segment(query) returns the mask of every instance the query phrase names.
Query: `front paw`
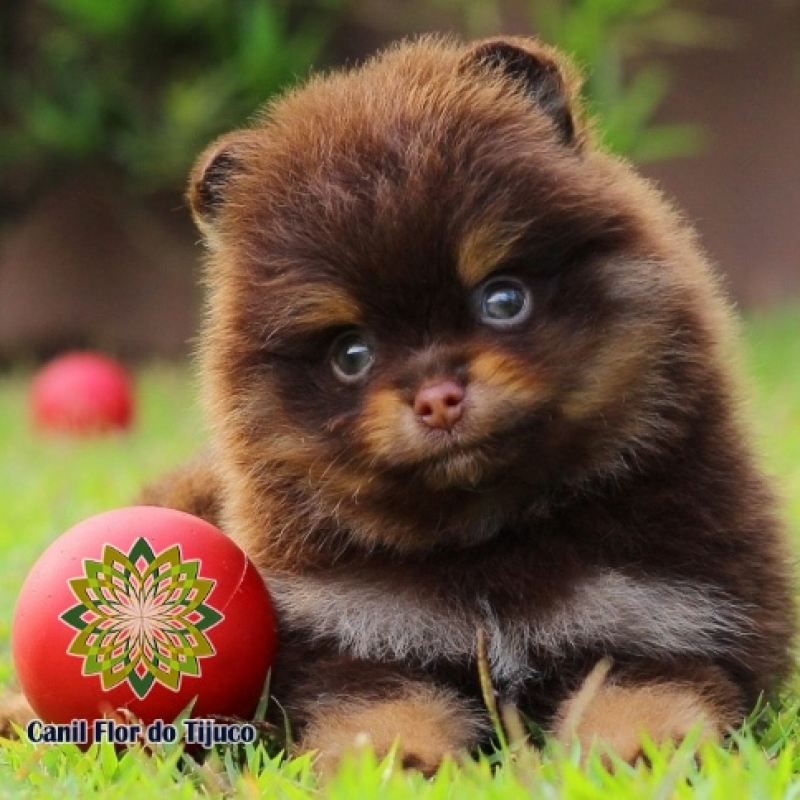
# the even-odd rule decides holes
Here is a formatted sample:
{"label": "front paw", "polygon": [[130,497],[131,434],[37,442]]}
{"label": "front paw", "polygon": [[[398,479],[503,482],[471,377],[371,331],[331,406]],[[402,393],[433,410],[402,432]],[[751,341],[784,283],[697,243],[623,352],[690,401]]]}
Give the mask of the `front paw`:
{"label": "front paw", "polygon": [[305,729],[299,747],[300,751],[316,751],[315,767],[322,774],[329,777],[346,755],[366,746],[371,747],[379,758],[384,758],[397,745],[397,761],[404,768],[418,770],[427,776],[433,775],[445,757],[454,757],[476,745],[483,730],[483,721],[471,706],[448,692],[430,687],[420,687],[403,696],[369,701],[343,698],[323,705]]}
{"label": "front paw", "polygon": [[10,738],[15,737],[14,725],[24,728],[36,715],[22,692],[4,688],[0,694],[0,736]]}
{"label": "front paw", "polygon": [[560,743],[567,746],[576,738],[580,743],[584,760],[595,746],[606,756],[612,752],[631,764],[643,756],[642,741],[645,736],[656,744],[671,742],[680,743],[690,732],[698,730],[701,740],[718,739],[732,720],[724,718],[720,711],[693,686],[676,683],[653,683],[631,686],[606,684],[594,689],[589,696],[581,690],[563,703],[556,717],[553,732]]}

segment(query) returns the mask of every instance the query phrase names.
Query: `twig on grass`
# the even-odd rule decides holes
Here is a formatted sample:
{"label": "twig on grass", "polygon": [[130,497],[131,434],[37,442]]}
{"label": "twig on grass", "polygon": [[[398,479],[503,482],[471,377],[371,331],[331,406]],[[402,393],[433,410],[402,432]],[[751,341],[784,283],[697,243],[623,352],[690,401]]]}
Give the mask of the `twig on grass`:
{"label": "twig on grass", "polygon": [[508,742],[498,710],[494,689],[492,684],[487,652],[486,635],[484,629],[479,627],[476,634],[476,655],[479,679],[483,700],[490,717],[496,735],[502,750],[508,750]]}

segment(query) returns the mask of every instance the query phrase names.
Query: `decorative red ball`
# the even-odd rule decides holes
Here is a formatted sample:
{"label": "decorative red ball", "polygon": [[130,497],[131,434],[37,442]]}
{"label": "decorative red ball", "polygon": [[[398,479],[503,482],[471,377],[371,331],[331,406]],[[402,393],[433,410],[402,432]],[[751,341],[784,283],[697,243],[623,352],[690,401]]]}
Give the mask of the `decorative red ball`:
{"label": "decorative red ball", "polygon": [[126,429],[132,424],[134,403],[132,383],[125,368],[108,356],[87,352],[73,352],[59,357],[45,365],[34,378],[31,389],[31,403],[34,422],[40,429],[77,434],[94,433],[116,429]]}
{"label": "decorative red ball", "polygon": [[84,520],[59,537],[36,562],[23,585],[13,618],[12,641],[13,657],[21,687],[37,715],[46,723],[68,723],[75,719],[97,720],[122,707],[147,724],[159,718],[170,723],[196,698],[191,717],[218,715],[249,719],[256,710],[277,646],[276,624],[269,594],[256,568],[230,538],[209,523],[185,513],[169,509],[139,506],[110,511]]}

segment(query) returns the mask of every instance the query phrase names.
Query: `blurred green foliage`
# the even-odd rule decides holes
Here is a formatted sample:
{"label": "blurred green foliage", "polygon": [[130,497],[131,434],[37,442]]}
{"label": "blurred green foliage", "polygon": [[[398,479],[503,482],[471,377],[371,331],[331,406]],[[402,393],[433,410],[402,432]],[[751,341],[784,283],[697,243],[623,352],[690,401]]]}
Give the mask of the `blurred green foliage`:
{"label": "blurred green foliage", "polygon": [[[641,162],[687,155],[697,151],[703,145],[703,131],[694,124],[656,124],[654,119],[669,89],[671,73],[658,57],[677,51],[700,47],[725,47],[736,43],[738,28],[730,21],[702,12],[702,0],[571,0],[524,0],[521,4],[532,32],[571,55],[582,68],[585,76],[584,97],[602,140],[612,151]],[[500,0],[438,0],[458,14],[471,35],[492,35],[502,30],[505,4]]]}
{"label": "blurred green foliage", "polygon": [[146,192],[181,185],[195,154],[215,135],[242,123],[269,95],[296,78],[305,76],[329,39],[336,13],[346,0],[318,0],[301,4],[287,0],[4,0],[0,15],[3,45],[0,51],[0,169],[20,183],[35,184],[67,165],[99,159],[121,169],[130,184]]}
{"label": "blurred green foliage", "polygon": [[[64,171],[91,162],[118,168],[128,185],[146,193],[180,186],[196,153],[215,135],[243,123],[269,95],[318,66],[324,49],[351,0],[1,0],[0,11],[0,205],[11,197],[21,198]],[[530,29],[575,56],[587,75],[586,98],[607,147],[641,162],[691,153],[701,144],[702,132],[693,125],[662,125],[652,122],[669,88],[669,71],[652,56],[680,48],[731,43],[731,25],[700,12],[701,0],[683,8],[678,0],[514,0],[513,5],[527,14]],[[507,0],[438,0],[470,36],[501,33]],[[391,34],[392,20],[386,19],[387,33]]]}
{"label": "blurred green foliage", "polygon": [[584,68],[586,79],[584,90],[590,112],[598,120],[599,129],[606,146],[639,162],[682,156],[695,152],[703,143],[703,131],[694,124],[655,124],[653,119],[670,87],[669,70],[654,58],[653,54],[696,47],[715,47],[728,45],[735,41],[736,33],[732,23],[708,15],[697,9],[697,0],[692,4],[694,8],[682,7],[671,0],[533,0],[529,3],[531,22],[544,39],[558,45],[573,56]]}

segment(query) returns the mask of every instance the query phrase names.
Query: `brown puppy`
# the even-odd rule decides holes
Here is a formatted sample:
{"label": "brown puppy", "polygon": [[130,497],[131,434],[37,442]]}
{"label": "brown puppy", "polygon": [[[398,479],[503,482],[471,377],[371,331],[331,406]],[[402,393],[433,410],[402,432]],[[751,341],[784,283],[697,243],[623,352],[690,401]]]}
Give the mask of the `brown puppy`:
{"label": "brown puppy", "polygon": [[[489,731],[477,684],[475,631],[485,631],[493,684],[499,694],[560,735],[607,741],[628,759],[637,756],[642,729],[658,740],[680,738],[700,720],[710,734],[734,724],[787,673],[794,618],[786,555],[772,497],[752,458],[738,414],[729,364],[729,316],[691,232],[654,189],[595,146],[578,108],[576,74],[554,51],[530,40],[494,40],[469,46],[429,39],[393,48],[361,68],[321,77],[271,104],[255,125],[219,140],[199,161],[189,185],[192,208],[209,245],[209,301],[201,361],[213,446],[220,524],[255,558],[275,595],[284,645],[272,686],[302,742],[330,764],[363,731],[382,752],[399,736],[406,762],[432,770],[445,754],[476,745]],[[576,716],[573,700],[589,670],[605,655],[614,659],[609,680]],[[185,476],[153,498],[194,509],[209,483]]]}
{"label": "brown puppy", "polygon": [[[381,753],[399,736],[405,763],[431,771],[444,756],[483,742],[490,731],[476,672],[476,632],[484,630],[492,681],[498,694],[563,738],[602,739],[628,758],[637,756],[642,729],[658,740],[680,738],[697,722],[713,735],[740,721],[762,691],[772,691],[789,670],[794,617],[786,552],[771,495],[750,454],[730,373],[728,312],[690,230],[657,191],[594,145],[578,106],[576,74],[557,53],[531,40],[494,40],[471,45],[428,39],[395,47],[358,69],[317,78],[271,104],[252,127],[223,137],[202,156],[191,178],[190,201],[209,248],[207,314],[200,363],[214,444],[208,457],[151,489],[147,499],[211,516],[257,561],[273,593],[280,617],[282,651],[271,684],[304,749],[318,749],[323,764],[331,764],[364,732]],[[591,668],[606,655],[614,661],[608,680],[591,698],[577,693]]]}

